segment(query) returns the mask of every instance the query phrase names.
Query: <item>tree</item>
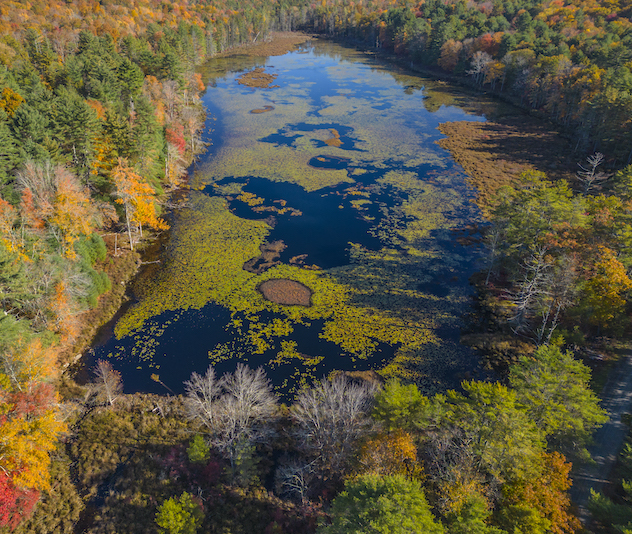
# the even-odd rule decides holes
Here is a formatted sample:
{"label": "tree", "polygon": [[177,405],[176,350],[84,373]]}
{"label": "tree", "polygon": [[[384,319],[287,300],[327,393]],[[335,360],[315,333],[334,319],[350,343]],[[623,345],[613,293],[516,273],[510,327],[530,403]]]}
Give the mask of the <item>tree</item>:
{"label": "tree", "polygon": [[[571,466],[559,452],[544,453],[544,469],[541,475],[525,484],[510,484],[503,488],[503,501],[502,506],[511,509],[512,506],[526,506],[535,511],[545,520],[549,522],[548,532],[555,534],[572,534],[580,530],[582,526],[580,521],[571,511],[571,501],[567,492],[572,483],[569,477]],[[507,520],[511,513],[506,516]]]}
{"label": "tree", "polygon": [[57,397],[52,386],[42,381],[56,374],[54,351],[42,347],[39,337],[30,341],[6,339],[7,329],[0,341],[0,494],[0,524],[14,524],[29,514],[41,491],[49,488],[50,453],[55,447],[59,435],[66,430],[66,425],[60,421],[57,406]]}
{"label": "tree", "polygon": [[200,505],[193,500],[192,496],[185,491],[179,498],[173,497],[169,499],[159,506],[156,515],[155,521],[162,533],[169,534],[196,534],[203,518],[203,512]]}
{"label": "tree", "polygon": [[370,473],[382,476],[400,474],[409,477],[413,476],[422,477],[422,471],[417,461],[417,449],[412,435],[399,430],[394,432],[383,434],[379,434],[364,441],[358,450],[356,464],[356,471],[361,474]]}
{"label": "tree", "polygon": [[607,421],[607,414],[599,405],[599,399],[590,388],[590,370],[582,363],[574,359],[571,352],[562,352],[558,346],[541,346],[531,358],[523,358],[510,368],[509,380],[516,394],[518,404],[524,408],[528,416],[543,432],[550,445],[576,452],[581,452],[595,428]]}
{"label": "tree", "polygon": [[441,53],[437,64],[443,69],[449,72],[453,72],[460,59],[460,54],[463,48],[463,44],[464,43],[450,39],[443,44],[441,48]]}
{"label": "tree", "polygon": [[467,71],[468,74],[473,76],[476,84],[480,86],[483,84],[487,65],[492,61],[492,57],[486,52],[478,50],[480,51],[475,52],[471,60],[471,69]]}
{"label": "tree", "polygon": [[0,187],[2,187],[10,180],[12,172],[19,161],[18,148],[16,145],[15,139],[6,123],[0,119]]}
{"label": "tree", "polygon": [[96,385],[97,391],[104,396],[109,405],[113,405],[119,395],[122,391],[123,387],[122,381],[120,373],[114,370],[110,362],[103,360],[98,360],[95,371]]}
{"label": "tree", "polygon": [[88,191],[82,187],[76,177],[63,168],[57,168],[55,175],[55,184],[56,190],[53,205],[53,212],[48,222],[64,253],[69,257],[75,257],[73,245],[78,238],[92,233],[96,212],[91,202]]}
{"label": "tree", "polygon": [[295,403],[291,408],[291,416],[298,425],[297,436],[301,448],[311,457],[316,459],[321,469],[339,476],[342,467],[348,460],[354,444],[359,438],[367,434],[372,425],[368,415],[374,395],[374,387],[366,383],[354,384],[342,375],[338,375],[332,380],[321,380],[312,387],[301,390]]}
{"label": "tree", "polygon": [[373,418],[380,422],[386,430],[391,431],[398,429],[411,430],[421,425],[423,417],[429,405],[428,399],[421,394],[415,384],[404,385],[398,380],[393,379],[388,381],[382,390],[376,393],[373,410],[371,414]]}
{"label": "tree", "polygon": [[17,180],[22,190],[21,214],[23,218],[23,224],[27,224],[36,229],[41,227],[43,222],[61,246],[63,252],[69,257],[74,257],[73,243],[81,236],[90,234],[94,226],[96,211],[92,205],[88,191],[80,183],[76,176],[61,165],[54,165],[49,161],[39,164],[29,161],[17,172]]}
{"label": "tree", "polygon": [[369,474],[347,481],[344,491],[334,499],[330,514],[332,524],[318,528],[319,534],[409,534],[413,533],[424,534],[439,534],[444,532],[442,525],[434,520],[419,482],[407,480],[403,475],[383,476]]}
{"label": "tree", "polygon": [[0,527],[8,527],[11,531],[21,522],[26,518],[30,516],[40,496],[40,492],[36,490],[22,490],[17,487],[6,473],[0,470]]}
{"label": "tree", "polygon": [[77,93],[63,88],[59,93],[54,110],[54,120],[57,137],[65,152],[71,154],[74,169],[83,179],[87,183],[91,164],[94,154],[94,143],[101,127],[96,111]]}
{"label": "tree", "polygon": [[185,403],[189,418],[204,425],[211,437],[211,443],[220,449],[230,460],[233,479],[237,479],[241,482],[248,482],[249,474],[249,466],[255,442],[262,440],[270,433],[266,425],[276,414],[277,404],[271,385],[261,367],[255,371],[239,363],[234,373],[226,374],[217,382],[213,368],[209,367],[205,376],[193,373],[190,380],[185,383],[186,396]]}
{"label": "tree", "polygon": [[617,258],[614,251],[602,246],[598,246],[599,257],[595,265],[594,274],[584,286],[583,304],[588,307],[590,321],[597,326],[605,328],[612,325],[623,313],[626,302],[623,294],[632,288],[632,281],[628,276],[625,268]]}
{"label": "tree", "polygon": [[479,493],[473,492],[468,494],[462,503],[454,510],[446,514],[446,518],[449,534],[507,534],[502,529],[486,524],[491,514],[487,500]]}
{"label": "tree", "polygon": [[597,186],[600,183],[608,179],[611,176],[596,169],[603,163],[605,157],[601,152],[596,152],[595,154],[587,157],[586,160],[589,165],[586,166],[579,164],[581,170],[577,172],[577,177],[584,186],[584,194],[588,194],[592,188]]}
{"label": "tree", "polygon": [[129,167],[124,159],[119,158],[118,164],[114,169],[112,174],[117,196],[116,202],[124,207],[128,234],[130,241],[130,247],[133,251],[132,227],[137,225],[141,236],[143,223],[158,230],[165,230],[169,227],[163,220],[158,217],[155,210],[154,191],[133,169]]}
{"label": "tree", "polygon": [[192,440],[191,440],[189,448],[187,448],[187,455],[190,462],[195,463],[205,463],[209,459],[210,455],[210,450],[208,445],[204,439],[200,434],[196,434]]}
{"label": "tree", "polygon": [[8,251],[14,253],[19,251],[21,247],[20,239],[17,233],[14,229],[15,224],[17,220],[17,212],[14,207],[0,197],[0,239]]}
{"label": "tree", "polygon": [[474,454],[477,469],[503,482],[511,480],[525,480],[538,474],[542,467],[543,435],[518,401],[517,393],[498,383],[468,381],[461,383],[466,395],[452,391],[448,392],[445,405],[444,426],[448,429],[451,424],[462,432],[461,440]]}

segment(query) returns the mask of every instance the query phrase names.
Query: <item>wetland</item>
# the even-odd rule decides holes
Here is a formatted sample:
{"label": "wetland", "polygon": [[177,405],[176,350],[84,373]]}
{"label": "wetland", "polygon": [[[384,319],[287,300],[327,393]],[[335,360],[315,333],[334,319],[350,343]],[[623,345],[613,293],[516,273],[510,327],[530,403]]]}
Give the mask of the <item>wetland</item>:
{"label": "wetland", "polygon": [[501,105],[375,59],[370,55],[326,41],[310,40],[279,56],[263,56],[238,52],[211,60],[202,71],[208,85],[203,100],[208,112],[206,131],[209,149],[191,170],[187,206],[170,213],[170,234],[163,240],[154,265],[140,273],[132,287],[133,299],[119,314],[92,349],[92,359],[107,358],[122,374],[127,392],[180,392],[193,371],[202,372],[212,363],[219,374],[233,370],[238,362],[264,367],[279,393],[291,394],[304,384],[336,371],[377,372],[382,378],[397,377],[414,380],[427,394],[457,386],[462,379],[478,373],[478,357],[458,339],[473,294],[468,279],[477,270],[480,253],[475,228],[485,222],[475,201],[479,196],[462,168],[439,142],[446,137],[439,128],[442,123],[483,123],[503,113]]}

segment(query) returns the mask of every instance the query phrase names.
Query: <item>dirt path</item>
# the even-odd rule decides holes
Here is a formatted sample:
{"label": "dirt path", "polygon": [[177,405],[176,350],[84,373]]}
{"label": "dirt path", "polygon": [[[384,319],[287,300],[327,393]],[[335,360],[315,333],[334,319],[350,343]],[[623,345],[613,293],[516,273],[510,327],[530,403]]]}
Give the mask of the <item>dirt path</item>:
{"label": "dirt path", "polygon": [[617,459],[618,454],[622,447],[629,428],[622,422],[622,416],[630,409],[632,402],[632,355],[627,355],[611,372],[610,377],[601,394],[602,406],[609,414],[610,420],[594,434],[594,446],[589,448],[592,456],[596,463],[590,466],[585,466],[572,476],[573,480],[573,485],[570,492],[573,502],[578,506],[580,519],[585,523],[590,519],[590,513],[586,508],[590,495],[591,488],[597,491],[602,491],[605,485],[609,483],[607,479]]}

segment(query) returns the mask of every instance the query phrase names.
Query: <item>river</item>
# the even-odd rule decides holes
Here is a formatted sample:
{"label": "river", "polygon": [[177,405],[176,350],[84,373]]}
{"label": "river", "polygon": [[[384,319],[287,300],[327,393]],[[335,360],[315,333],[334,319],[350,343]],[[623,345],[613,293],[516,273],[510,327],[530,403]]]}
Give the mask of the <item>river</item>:
{"label": "river", "polygon": [[[238,362],[264,367],[279,393],[286,394],[335,370],[378,372],[383,376],[415,380],[427,394],[454,386],[477,370],[477,355],[459,343],[459,332],[473,294],[467,280],[476,269],[480,252],[465,230],[482,219],[463,170],[436,141],[442,138],[438,124],[453,121],[483,121],[490,108],[455,88],[384,63],[358,51],[316,39],[283,56],[254,58],[238,54],[210,61],[202,70],[208,86],[202,100],[208,111],[205,134],[210,148],[192,168],[187,206],[170,214],[171,229],[158,254],[159,263],[143,271],[133,285],[134,299],[105,330],[92,352],[92,359],[108,359],[122,373],[126,392],[180,393],[193,371],[203,372],[212,364],[219,374],[233,370]],[[259,288],[267,280],[292,281],[281,288],[307,290],[308,305],[283,305],[265,299]],[[267,87],[249,87],[253,72],[267,74]]]}

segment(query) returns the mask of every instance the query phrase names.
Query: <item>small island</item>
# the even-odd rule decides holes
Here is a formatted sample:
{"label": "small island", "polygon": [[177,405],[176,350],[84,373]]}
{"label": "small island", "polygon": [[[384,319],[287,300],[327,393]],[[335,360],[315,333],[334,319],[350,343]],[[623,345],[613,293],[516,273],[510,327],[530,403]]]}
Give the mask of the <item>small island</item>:
{"label": "small island", "polygon": [[311,297],[312,293],[311,289],[299,282],[287,279],[273,279],[262,282],[258,287],[258,289],[266,299],[272,302],[283,305],[297,305],[309,307],[311,304]]}

